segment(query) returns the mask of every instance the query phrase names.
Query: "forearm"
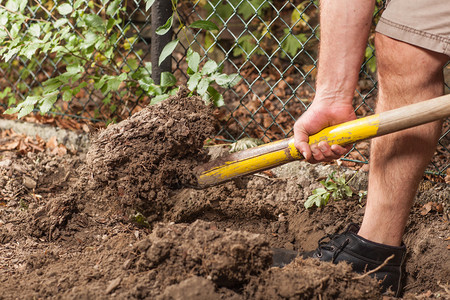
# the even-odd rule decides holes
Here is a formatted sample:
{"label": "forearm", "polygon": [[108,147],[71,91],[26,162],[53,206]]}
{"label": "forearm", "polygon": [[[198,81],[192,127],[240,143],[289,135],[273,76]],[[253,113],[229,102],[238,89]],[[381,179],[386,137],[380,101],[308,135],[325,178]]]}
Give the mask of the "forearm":
{"label": "forearm", "polygon": [[355,90],[372,20],[372,16],[374,7],[374,0],[322,0],[320,11],[321,15],[320,19],[321,28],[318,73],[318,77],[316,85],[316,99],[351,102]]}

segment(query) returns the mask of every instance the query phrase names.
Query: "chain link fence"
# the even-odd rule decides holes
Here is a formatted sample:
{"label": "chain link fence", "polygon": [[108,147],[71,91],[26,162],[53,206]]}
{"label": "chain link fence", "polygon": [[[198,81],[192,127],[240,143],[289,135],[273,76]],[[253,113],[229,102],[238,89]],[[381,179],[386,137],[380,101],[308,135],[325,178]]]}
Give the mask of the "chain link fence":
{"label": "chain link fence", "polygon": [[[210,58],[222,65],[224,73],[239,73],[243,79],[235,88],[221,90],[226,104],[215,112],[222,125],[215,139],[231,142],[247,137],[258,138],[266,142],[290,136],[294,122],[309,106],[314,98],[318,48],[320,38],[318,1],[223,0],[182,0],[176,4],[177,15],[173,28],[173,36],[181,41],[172,56],[172,70],[181,85],[188,81],[186,57],[187,49],[192,49],[201,53],[203,59]],[[113,30],[118,33],[115,48],[120,57],[115,66],[119,70],[123,68],[135,69],[135,64],[144,65],[151,60],[150,48],[152,41],[151,17],[144,0],[120,1],[122,22],[113,26]],[[55,113],[96,122],[120,121],[147,105],[151,99],[145,95],[117,95],[108,101],[97,91],[84,87],[68,102],[60,100]],[[16,95],[15,99],[2,99],[4,103],[25,99],[30,92],[44,81],[61,72],[59,67],[60,61],[50,55],[28,59],[19,56],[7,63],[0,63],[0,86],[3,91],[8,88]],[[353,102],[358,118],[374,113],[377,89],[376,76],[376,59],[373,46],[373,33],[369,39]],[[428,172],[445,176],[450,164],[450,123],[446,120],[437,151]],[[50,20],[58,1],[29,0],[28,8],[34,17]],[[360,143],[343,159],[348,166],[368,162],[369,143]],[[208,20],[217,24],[218,30],[205,31],[186,26],[198,20]],[[102,17],[107,18],[101,2],[86,1],[86,9]],[[378,1],[374,15],[374,27],[383,6],[383,1]],[[445,72],[450,74],[450,68],[447,64]],[[447,79],[446,84],[447,93],[449,88]]]}

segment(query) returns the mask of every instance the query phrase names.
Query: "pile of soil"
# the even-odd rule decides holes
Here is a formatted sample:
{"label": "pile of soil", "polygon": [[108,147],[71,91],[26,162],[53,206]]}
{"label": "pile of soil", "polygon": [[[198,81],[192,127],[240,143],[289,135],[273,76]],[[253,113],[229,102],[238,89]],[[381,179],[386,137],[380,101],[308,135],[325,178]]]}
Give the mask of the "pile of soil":
{"label": "pile of soil", "polygon": [[[0,299],[33,298],[96,299],[313,299],[376,299],[381,297],[378,283],[368,276],[356,276],[345,262],[338,265],[299,258],[284,268],[271,267],[273,247],[308,251],[316,248],[318,239],[324,235],[344,230],[350,222],[361,222],[365,203],[356,197],[345,201],[332,202],[323,209],[306,210],[303,205],[313,189],[319,187],[318,179],[332,171],[331,167],[315,166],[300,163],[269,173],[254,175],[203,190],[195,190],[194,168],[208,159],[202,143],[216,128],[211,109],[205,106],[199,98],[189,97],[183,91],[178,95],[140,112],[129,119],[107,128],[95,137],[87,154],[68,154],[62,157],[47,153],[21,155],[14,152],[3,152],[0,161]],[[435,183],[421,188],[405,234],[405,242],[408,248],[406,298],[450,297],[448,281],[450,274],[448,243],[449,185]],[[356,192],[366,188],[365,173],[357,174],[351,185]],[[437,204],[424,211],[423,205],[429,202]]]}

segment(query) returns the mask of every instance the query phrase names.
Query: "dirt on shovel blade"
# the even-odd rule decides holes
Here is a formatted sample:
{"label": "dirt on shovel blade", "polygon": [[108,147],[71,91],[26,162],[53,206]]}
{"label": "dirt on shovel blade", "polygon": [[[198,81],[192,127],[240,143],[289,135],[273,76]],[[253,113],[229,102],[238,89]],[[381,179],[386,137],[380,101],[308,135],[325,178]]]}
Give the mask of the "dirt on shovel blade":
{"label": "dirt on shovel blade", "polygon": [[[0,299],[302,299],[378,299],[382,297],[377,281],[368,276],[357,276],[346,263],[337,265],[299,258],[283,268],[272,267],[272,247],[307,251],[315,249],[318,239],[324,235],[344,230],[350,222],[361,223],[365,203],[356,196],[352,199],[329,203],[325,208],[306,210],[303,205],[312,190],[320,186],[317,180],[323,176],[321,167],[304,164],[293,164],[283,172],[264,173],[239,179],[219,186],[201,190],[190,188],[196,184],[194,168],[210,159],[203,145],[204,141],[216,132],[217,125],[212,108],[205,105],[200,98],[188,96],[182,88],[180,93],[96,134],[88,152],[59,156],[48,153],[31,153],[1,152],[0,165]],[[433,184],[421,188],[408,225],[404,240],[408,248],[408,255],[405,294],[406,299],[449,298],[450,261],[448,212],[449,186],[444,184]],[[366,189],[365,175],[361,172],[351,184],[356,191]],[[423,204],[430,202],[437,204],[424,213]]]}

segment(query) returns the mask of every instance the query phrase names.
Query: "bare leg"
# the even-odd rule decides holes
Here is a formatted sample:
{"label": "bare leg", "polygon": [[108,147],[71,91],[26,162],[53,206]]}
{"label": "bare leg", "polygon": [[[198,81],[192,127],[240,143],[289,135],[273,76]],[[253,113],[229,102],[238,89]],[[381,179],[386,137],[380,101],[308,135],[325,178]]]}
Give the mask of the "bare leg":
{"label": "bare leg", "polygon": [[[400,245],[406,224],[416,193],[418,185],[433,154],[441,131],[441,122],[435,122],[401,132],[374,139],[371,148],[368,199],[366,210],[359,235],[369,240],[387,245],[396,246]],[[377,111],[380,112],[443,95],[443,78],[442,67],[449,58],[448,56],[430,51],[377,34],[376,43],[378,66],[379,94]]]}

